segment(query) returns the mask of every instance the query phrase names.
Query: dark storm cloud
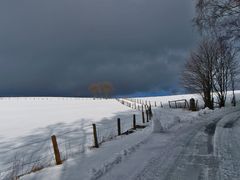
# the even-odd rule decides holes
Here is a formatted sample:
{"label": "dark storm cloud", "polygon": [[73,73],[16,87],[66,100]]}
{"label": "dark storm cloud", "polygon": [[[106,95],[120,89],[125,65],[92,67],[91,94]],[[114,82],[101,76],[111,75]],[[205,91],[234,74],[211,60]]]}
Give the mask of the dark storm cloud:
{"label": "dark storm cloud", "polygon": [[115,88],[115,94],[128,94],[138,92],[169,90],[177,86],[180,73],[189,50],[193,44],[196,36],[191,27],[191,20],[194,13],[193,0],[187,0],[89,0],[27,0],[17,1],[2,0],[0,6],[0,94],[5,95],[87,95],[88,85],[94,82],[103,81],[109,81],[113,83]]}

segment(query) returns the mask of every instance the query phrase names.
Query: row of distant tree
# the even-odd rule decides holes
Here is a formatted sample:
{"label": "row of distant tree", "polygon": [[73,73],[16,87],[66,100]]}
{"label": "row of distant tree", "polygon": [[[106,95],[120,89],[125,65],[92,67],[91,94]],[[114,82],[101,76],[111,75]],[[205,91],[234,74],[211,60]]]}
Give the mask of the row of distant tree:
{"label": "row of distant tree", "polygon": [[89,86],[89,89],[90,93],[94,96],[92,97],[99,98],[110,98],[112,95],[113,89],[113,85],[109,82],[100,82],[98,83],[94,83]]}
{"label": "row of distant tree", "polygon": [[228,90],[233,90],[232,104],[236,106],[236,100],[234,91],[236,82],[239,78],[239,66],[238,62],[240,47],[240,0],[196,0],[196,16],[193,21],[198,28],[203,38],[196,49],[192,50],[189,58],[185,66],[185,69],[183,73],[182,80],[185,88],[192,92],[197,92],[201,94],[205,103],[205,107],[214,108],[214,95],[216,93],[219,107],[224,107]]}

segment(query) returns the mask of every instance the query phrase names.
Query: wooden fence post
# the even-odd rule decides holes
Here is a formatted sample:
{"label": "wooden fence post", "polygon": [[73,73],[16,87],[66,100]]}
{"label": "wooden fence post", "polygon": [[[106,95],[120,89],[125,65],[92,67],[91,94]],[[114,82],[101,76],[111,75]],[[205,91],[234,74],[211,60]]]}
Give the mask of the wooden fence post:
{"label": "wooden fence post", "polygon": [[93,134],[94,142],[94,146],[95,148],[99,148],[98,140],[97,137],[96,124],[92,124],[93,126]]}
{"label": "wooden fence post", "polygon": [[117,120],[118,136],[122,135],[121,134],[121,121],[119,117]]}
{"label": "wooden fence post", "polygon": [[144,110],[143,112],[142,110],[142,122],[144,125],[145,121]]}
{"label": "wooden fence post", "polygon": [[56,165],[58,165],[62,164],[62,160],[61,159],[59,150],[56,137],[54,134],[53,136],[51,136],[53,148],[54,149],[54,153],[55,157]]}
{"label": "wooden fence post", "polygon": [[134,113],[133,118],[133,129],[136,129],[136,115]]}
{"label": "wooden fence post", "polygon": [[150,107],[148,111],[148,117],[150,121],[152,117],[151,118],[152,113],[152,109],[150,104]]}
{"label": "wooden fence post", "polygon": [[147,122],[149,122],[149,113],[147,109],[146,112]]}
{"label": "wooden fence post", "polygon": [[155,107],[157,107],[157,104],[155,100]]}

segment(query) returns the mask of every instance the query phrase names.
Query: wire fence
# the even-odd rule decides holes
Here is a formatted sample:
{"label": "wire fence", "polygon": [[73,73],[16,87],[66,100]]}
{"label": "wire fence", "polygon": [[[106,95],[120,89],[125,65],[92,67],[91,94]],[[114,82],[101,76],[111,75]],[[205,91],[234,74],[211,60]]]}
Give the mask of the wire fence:
{"label": "wire fence", "polygon": [[[37,148],[33,145],[39,144],[37,143],[28,144],[25,146],[20,146],[19,148],[15,148],[8,151],[8,153],[4,153],[4,157],[5,162],[4,163],[2,156],[1,159],[1,164],[0,179],[13,179],[13,177],[18,177],[24,174],[27,174],[31,172],[34,172],[43,168],[51,165],[54,164],[54,157],[51,155],[53,154],[51,146],[50,141],[42,141]],[[41,143],[44,142],[44,144]]]}
{"label": "wire fence", "polygon": [[[51,140],[51,135],[47,138],[41,139],[33,141],[33,140],[29,143],[20,145],[17,147],[10,148],[6,148],[0,151],[0,179],[5,180],[17,178],[30,173],[35,172],[47,167],[56,165],[56,154],[53,143]],[[57,144],[59,151],[60,157],[63,162],[71,157],[84,153],[94,147],[96,147],[96,143],[94,133],[93,125],[89,123],[84,125],[83,127],[76,128],[70,131],[59,132],[54,135],[57,137]],[[133,129],[133,114],[126,113],[126,114],[120,116],[120,123],[116,120],[101,121],[95,124],[96,128],[96,134],[97,142],[100,144],[106,141],[108,141],[120,135],[124,134],[128,131]],[[130,107],[140,111],[135,111],[135,118],[136,124],[141,125],[146,124],[143,121],[142,112],[146,106],[145,104],[139,103],[124,99],[117,99],[122,103]]]}

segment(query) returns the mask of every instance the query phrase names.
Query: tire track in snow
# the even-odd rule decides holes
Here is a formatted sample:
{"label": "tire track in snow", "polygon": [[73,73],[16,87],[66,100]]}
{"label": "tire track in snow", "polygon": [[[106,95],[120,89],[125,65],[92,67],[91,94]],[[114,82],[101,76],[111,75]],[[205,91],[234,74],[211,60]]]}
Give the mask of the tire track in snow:
{"label": "tire track in snow", "polygon": [[[220,122],[219,123],[217,127],[217,132],[215,136],[215,154],[220,160],[219,171],[221,180],[239,180],[240,174],[240,161],[239,163],[240,155],[240,151],[239,153],[240,145],[239,137],[240,135],[240,113],[238,112],[236,113],[232,113],[229,117],[227,116]],[[233,122],[232,126],[226,126],[226,124],[232,123]]]}
{"label": "tire track in snow", "polygon": [[[201,123],[191,125],[186,127],[179,132],[174,133],[174,136],[170,139],[172,139],[171,143],[167,144],[164,148],[164,149],[159,151],[159,157],[155,157],[151,160],[149,162],[147,166],[135,177],[133,179],[141,180],[142,179],[146,180],[163,179],[169,179],[169,174],[171,174],[174,170],[176,164],[175,164],[178,160],[183,158],[183,152],[185,147],[188,147],[192,139],[196,134],[205,124],[205,122],[201,122]],[[190,131],[188,130],[191,129]]]}
{"label": "tire track in snow", "polygon": [[118,180],[122,179],[143,180],[169,180],[174,179],[185,180],[218,179],[218,159],[208,149],[208,135],[204,131],[205,127],[210,123],[216,123],[228,114],[230,114],[239,111],[239,109],[226,109],[217,110],[212,114],[201,116],[200,119],[191,123],[185,123],[180,126],[175,126],[168,131],[167,133],[155,135],[150,138],[151,142],[145,144],[130,156],[101,177],[100,179],[110,179]]}
{"label": "tire track in snow", "polygon": [[[165,151],[160,152],[160,156],[153,158],[143,170],[143,171],[134,178],[132,179],[142,180],[140,179],[149,180],[162,180],[160,179],[169,180],[174,180],[178,179],[185,180],[190,179],[188,180],[215,179],[219,179],[218,170],[218,160],[213,154],[209,154],[208,147],[208,136],[203,133],[205,126],[211,122],[215,122],[216,123],[221,120],[223,116],[239,111],[239,110],[234,109],[229,112],[223,112],[218,115],[214,117],[208,116],[202,117],[202,119],[210,119],[203,122],[192,126],[193,130],[181,133],[181,137],[176,137],[172,140],[175,142],[168,146]],[[201,141],[198,141],[200,137]]]}

